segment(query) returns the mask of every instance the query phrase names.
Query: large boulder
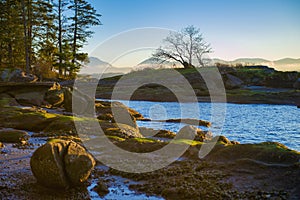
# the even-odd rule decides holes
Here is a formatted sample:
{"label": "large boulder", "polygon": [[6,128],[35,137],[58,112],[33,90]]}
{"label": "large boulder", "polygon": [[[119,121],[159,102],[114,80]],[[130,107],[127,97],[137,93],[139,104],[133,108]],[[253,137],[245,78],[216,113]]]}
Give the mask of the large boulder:
{"label": "large boulder", "polygon": [[95,161],[91,154],[90,154],[80,145],[72,141],[59,140],[55,140],[47,143],[36,150],[33,154],[30,161],[31,170],[39,183],[44,186],[52,188],[67,188],[81,184],[87,180],[91,172],[95,165]]}
{"label": "large boulder", "polygon": [[202,142],[208,141],[212,139],[212,133],[208,131],[203,131],[200,129],[194,126],[188,125],[186,126],[185,126],[179,130],[178,134],[184,134],[188,133],[189,134],[193,134],[195,136],[194,139],[194,140]]}
{"label": "large boulder", "polygon": [[138,127],[136,123],[136,119],[142,119],[143,117],[141,114],[134,110],[129,108],[123,104],[119,102],[100,102],[98,101],[95,106],[96,110],[97,118],[100,120],[107,120],[116,123],[125,124],[130,126],[136,129],[138,129]]}
{"label": "large boulder", "polygon": [[113,123],[105,121],[100,121],[99,123],[102,130],[104,131],[105,135],[114,136],[127,139],[130,138],[143,138],[143,136],[140,132],[138,128],[135,128],[131,126],[125,124],[117,123]]}
{"label": "large boulder", "polygon": [[23,141],[27,141],[29,137],[29,134],[27,132],[19,130],[13,129],[0,129],[0,140],[1,142],[10,143],[21,143]]}

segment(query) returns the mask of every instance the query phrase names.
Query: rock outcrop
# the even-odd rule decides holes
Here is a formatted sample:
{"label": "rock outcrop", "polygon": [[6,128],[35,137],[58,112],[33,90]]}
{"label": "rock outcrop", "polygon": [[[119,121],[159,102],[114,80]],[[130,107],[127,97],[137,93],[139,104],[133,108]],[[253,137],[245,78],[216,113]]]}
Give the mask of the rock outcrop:
{"label": "rock outcrop", "polygon": [[48,102],[50,105],[55,106],[60,106],[64,101],[64,91],[58,83],[54,83],[52,87],[45,93],[44,100]]}
{"label": "rock outcrop", "polygon": [[244,82],[242,80],[237,77],[230,74],[226,74],[226,78],[227,80],[225,81],[225,85],[226,89],[234,89],[242,87]]}
{"label": "rock outcrop", "polygon": [[176,135],[176,133],[166,130],[157,130],[150,128],[140,127],[139,129],[141,133],[144,137],[151,137],[164,138],[173,139]]}
{"label": "rock outcrop", "polygon": [[30,162],[31,169],[38,182],[39,183],[44,186],[52,188],[67,188],[81,184],[87,180],[91,172],[95,165],[95,161],[93,157],[80,145],[72,141],[59,140],[55,140],[47,143],[36,150],[32,156]]}

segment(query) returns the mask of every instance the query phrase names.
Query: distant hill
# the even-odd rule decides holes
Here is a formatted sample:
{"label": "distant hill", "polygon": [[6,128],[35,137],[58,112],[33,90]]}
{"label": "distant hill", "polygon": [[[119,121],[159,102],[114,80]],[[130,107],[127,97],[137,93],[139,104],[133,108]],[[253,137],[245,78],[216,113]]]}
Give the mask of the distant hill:
{"label": "distant hill", "polygon": [[[105,74],[105,77],[109,76],[120,75],[125,74],[133,70],[136,71],[142,70],[148,68],[156,69],[163,68],[174,68],[174,67],[178,68],[182,67],[180,63],[167,61],[163,62],[164,60],[151,57],[143,61],[137,65],[130,68],[124,68],[112,66],[112,65],[95,57],[89,57],[90,62],[86,66],[81,69],[80,74],[86,74],[90,75],[94,74],[96,76],[98,74]],[[239,64],[248,65],[265,65],[280,71],[300,71],[300,59],[286,58],[273,61],[268,60],[260,58],[240,58],[232,61],[228,61],[216,58],[212,59],[215,63],[221,63],[233,65]]]}
{"label": "distant hill", "polygon": [[236,64],[253,65],[251,64],[258,65],[266,65],[280,71],[300,71],[300,59],[286,58],[273,61],[268,60],[260,58],[241,58],[231,61],[227,61],[220,59],[217,58],[213,59],[215,63],[219,63],[230,64],[235,65]]}
{"label": "distant hill", "polygon": [[97,74],[114,74],[112,75],[120,74],[124,74],[129,72],[133,69],[131,68],[120,68],[113,66],[110,64],[95,57],[89,57],[89,63],[80,70],[80,74],[90,74],[88,75]]}
{"label": "distant hill", "polygon": [[274,61],[274,63],[279,64],[291,64],[300,63],[300,59],[285,58],[283,59],[279,59],[281,60]]}
{"label": "distant hill", "polygon": [[234,62],[235,62],[239,63],[237,62],[247,63],[251,63],[258,64],[267,62],[271,62],[265,59],[259,58],[240,58],[233,61]]}

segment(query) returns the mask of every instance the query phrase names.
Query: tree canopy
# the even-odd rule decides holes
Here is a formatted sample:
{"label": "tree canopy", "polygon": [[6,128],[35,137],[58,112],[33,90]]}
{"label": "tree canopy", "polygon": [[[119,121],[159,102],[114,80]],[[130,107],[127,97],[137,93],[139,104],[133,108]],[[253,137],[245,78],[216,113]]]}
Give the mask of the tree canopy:
{"label": "tree canopy", "polygon": [[83,46],[87,43],[87,39],[93,35],[91,28],[93,26],[101,25],[99,18],[101,16],[88,1],[84,0],[0,0],[0,68],[20,68],[26,70],[28,73],[33,71],[41,75],[46,73],[58,73],[59,77],[73,77],[79,70],[83,63],[87,61],[87,54],[81,51]]}
{"label": "tree canopy", "polygon": [[182,64],[184,68],[193,68],[197,66],[205,66],[206,62],[204,55],[212,52],[212,47],[211,49],[210,44],[205,41],[202,34],[199,29],[194,26],[189,26],[184,28],[179,32],[171,32],[164,40],[164,46],[157,49],[153,55],[155,58],[159,58],[165,60],[169,60],[178,62]]}

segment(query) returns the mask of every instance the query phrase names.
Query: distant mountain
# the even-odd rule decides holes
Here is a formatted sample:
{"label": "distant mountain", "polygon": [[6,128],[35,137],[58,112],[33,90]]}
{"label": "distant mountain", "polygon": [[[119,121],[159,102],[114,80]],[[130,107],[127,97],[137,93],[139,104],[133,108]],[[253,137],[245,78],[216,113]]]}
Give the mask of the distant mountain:
{"label": "distant mountain", "polygon": [[113,66],[110,64],[95,57],[89,57],[89,63],[80,70],[80,74],[90,74],[88,75],[95,74],[124,74],[129,72],[133,69],[131,68],[120,68]]}
{"label": "distant mountain", "polygon": [[99,59],[100,58],[93,57],[89,57],[89,63],[86,65],[90,67],[105,66],[112,67],[112,65],[106,62]]}
{"label": "distant mountain", "polygon": [[165,68],[174,68],[174,65],[178,67],[180,66],[180,64],[175,62],[163,61],[165,60],[153,57],[151,57],[143,61],[134,67],[133,70],[142,70],[148,68],[154,69]]}

